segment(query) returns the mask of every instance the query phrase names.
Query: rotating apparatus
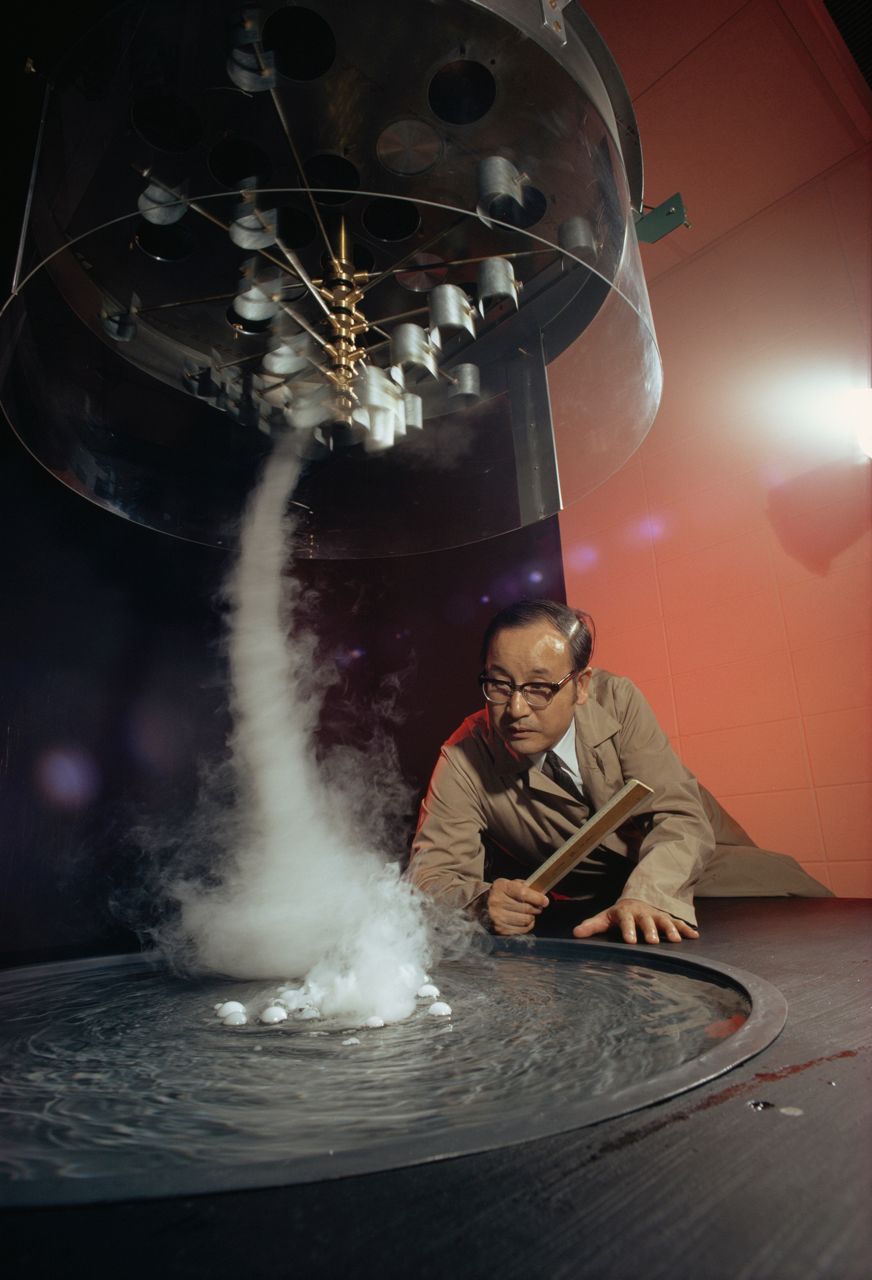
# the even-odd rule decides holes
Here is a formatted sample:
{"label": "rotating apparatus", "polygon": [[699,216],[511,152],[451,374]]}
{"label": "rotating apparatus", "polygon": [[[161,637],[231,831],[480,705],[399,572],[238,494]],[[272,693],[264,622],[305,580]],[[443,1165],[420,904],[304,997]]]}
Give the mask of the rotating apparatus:
{"label": "rotating apparatus", "polygon": [[316,0],[244,10],[224,0],[120,5],[70,53],[49,87],[14,292],[3,310],[0,401],[22,443],[57,479],[108,510],[168,534],[218,546],[234,542],[239,515],[271,440],[289,438],[303,463],[294,498],[297,555],[315,558],[385,556],[463,545],[541,520],[589,492],[625,462],[647,433],[659,403],[661,375],[634,230],[642,195],[641,157],[630,100],[607,50],[579,6],[559,0],[404,0],[403,5]]}

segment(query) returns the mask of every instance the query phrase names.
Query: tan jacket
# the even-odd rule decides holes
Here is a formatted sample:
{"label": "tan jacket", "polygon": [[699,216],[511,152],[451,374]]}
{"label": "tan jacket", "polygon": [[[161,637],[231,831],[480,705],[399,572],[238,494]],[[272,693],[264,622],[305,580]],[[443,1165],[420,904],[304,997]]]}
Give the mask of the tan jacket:
{"label": "tan jacket", "polygon": [[[693,896],[753,896],[768,895],[829,896],[828,890],[803,872],[792,858],[761,850],[677,758],[642,693],[628,680],[597,669],[592,676],[587,701],[576,709],[576,749],[584,789],[595,812],[632,776],[653,787],[653,795],[603,845],[628,863],[623,895],[637,898],[694,924]],[[514,876],[525,877],[586,820],[589,808],[513,751],[492,731],[485,709],[468,718],[443,746],[422,806],[409,872],[412,882],[446,904],[464,907],[490,888],[485,869],[485,839],[511,860]],[[602,855],[595,850],[557,888],[559,893],[584,899],[602,879]]]}

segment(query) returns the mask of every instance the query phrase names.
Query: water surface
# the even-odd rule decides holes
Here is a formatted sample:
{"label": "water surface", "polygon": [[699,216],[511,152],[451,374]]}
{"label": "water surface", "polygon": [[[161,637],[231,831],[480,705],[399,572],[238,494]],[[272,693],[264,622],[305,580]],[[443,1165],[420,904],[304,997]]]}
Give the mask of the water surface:
{"label": "water surface", "polygon": [[38,966],[0,973],[0,1179],[3,1183],[90,1184],[89,1196],[114,1198],[124,1185],[146,1195],[149,1180],[181,1169],[206,1174],[281,1163],[289,1181],[491,1146],[573,1126],[626,1109],[613,1100],[710,1052],[742,1025],[751,1008],[746,992],[707,970],[665,971],[639,963],[613,963],[605,950],[546,947],[470,957],[443,967],[432,976],[454,1012],[448,1019],[427,1015],[428,999],[408,1021],[378,1029],[292,1019],[277,1026],[224,1027],[215,1017],[214,1004],[229,997],[263,1005],[275,984],[178,980],[132,956]]}

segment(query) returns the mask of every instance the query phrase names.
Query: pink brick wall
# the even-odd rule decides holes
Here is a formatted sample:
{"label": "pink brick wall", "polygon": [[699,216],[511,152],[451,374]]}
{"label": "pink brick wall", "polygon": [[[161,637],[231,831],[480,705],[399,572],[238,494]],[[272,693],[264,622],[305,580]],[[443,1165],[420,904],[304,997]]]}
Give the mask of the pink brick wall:
{"label": "pink brick wall", "polygon": [[[642,251],[666,377],[662,410],[641,449],[613,479],[561,515],[568,600],[591,611],[599,624],[599,663],[638,681],[685,759],[761,844],[791,853],[840,895],[872,896],[872,462],[863,459],[839,394],[870,383],[870,100],[821,6],[808,0],[697,5],[681,0],[641,7],[629,0],[596,0],[586,6],[620,64],[636,104],[646,161],[646,202],[655,204],[681,189],[693,225]],[[568,365],[552,365],[552,396],[557,423],[572,419],[573,393]]]}

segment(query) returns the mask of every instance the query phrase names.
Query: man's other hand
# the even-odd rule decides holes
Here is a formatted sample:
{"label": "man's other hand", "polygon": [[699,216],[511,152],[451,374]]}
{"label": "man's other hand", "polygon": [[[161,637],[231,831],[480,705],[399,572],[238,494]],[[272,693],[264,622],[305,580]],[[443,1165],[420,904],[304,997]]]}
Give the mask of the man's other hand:
{"label": "man's other hand", "polygon": [[487,910],[494,933],[503,936],[527,933],[533,929],[537,917],[549,902],[547,896],[529,887],[524,880],[499,878],[493,882],[487,900]]}
{"label": "man's other hand", "polygon": [[660,933],[670,942],[680,942],[683,937],[693,939],[700,936],[697,930],[683,921],[640,900],[621,898],[611,907],[585,920],[573,929],[573,937],[586,938],[615,927],[620,928],[623,939],[626,943],[637,943],[640,935],[643,941],[653,944],[660,943]]}

